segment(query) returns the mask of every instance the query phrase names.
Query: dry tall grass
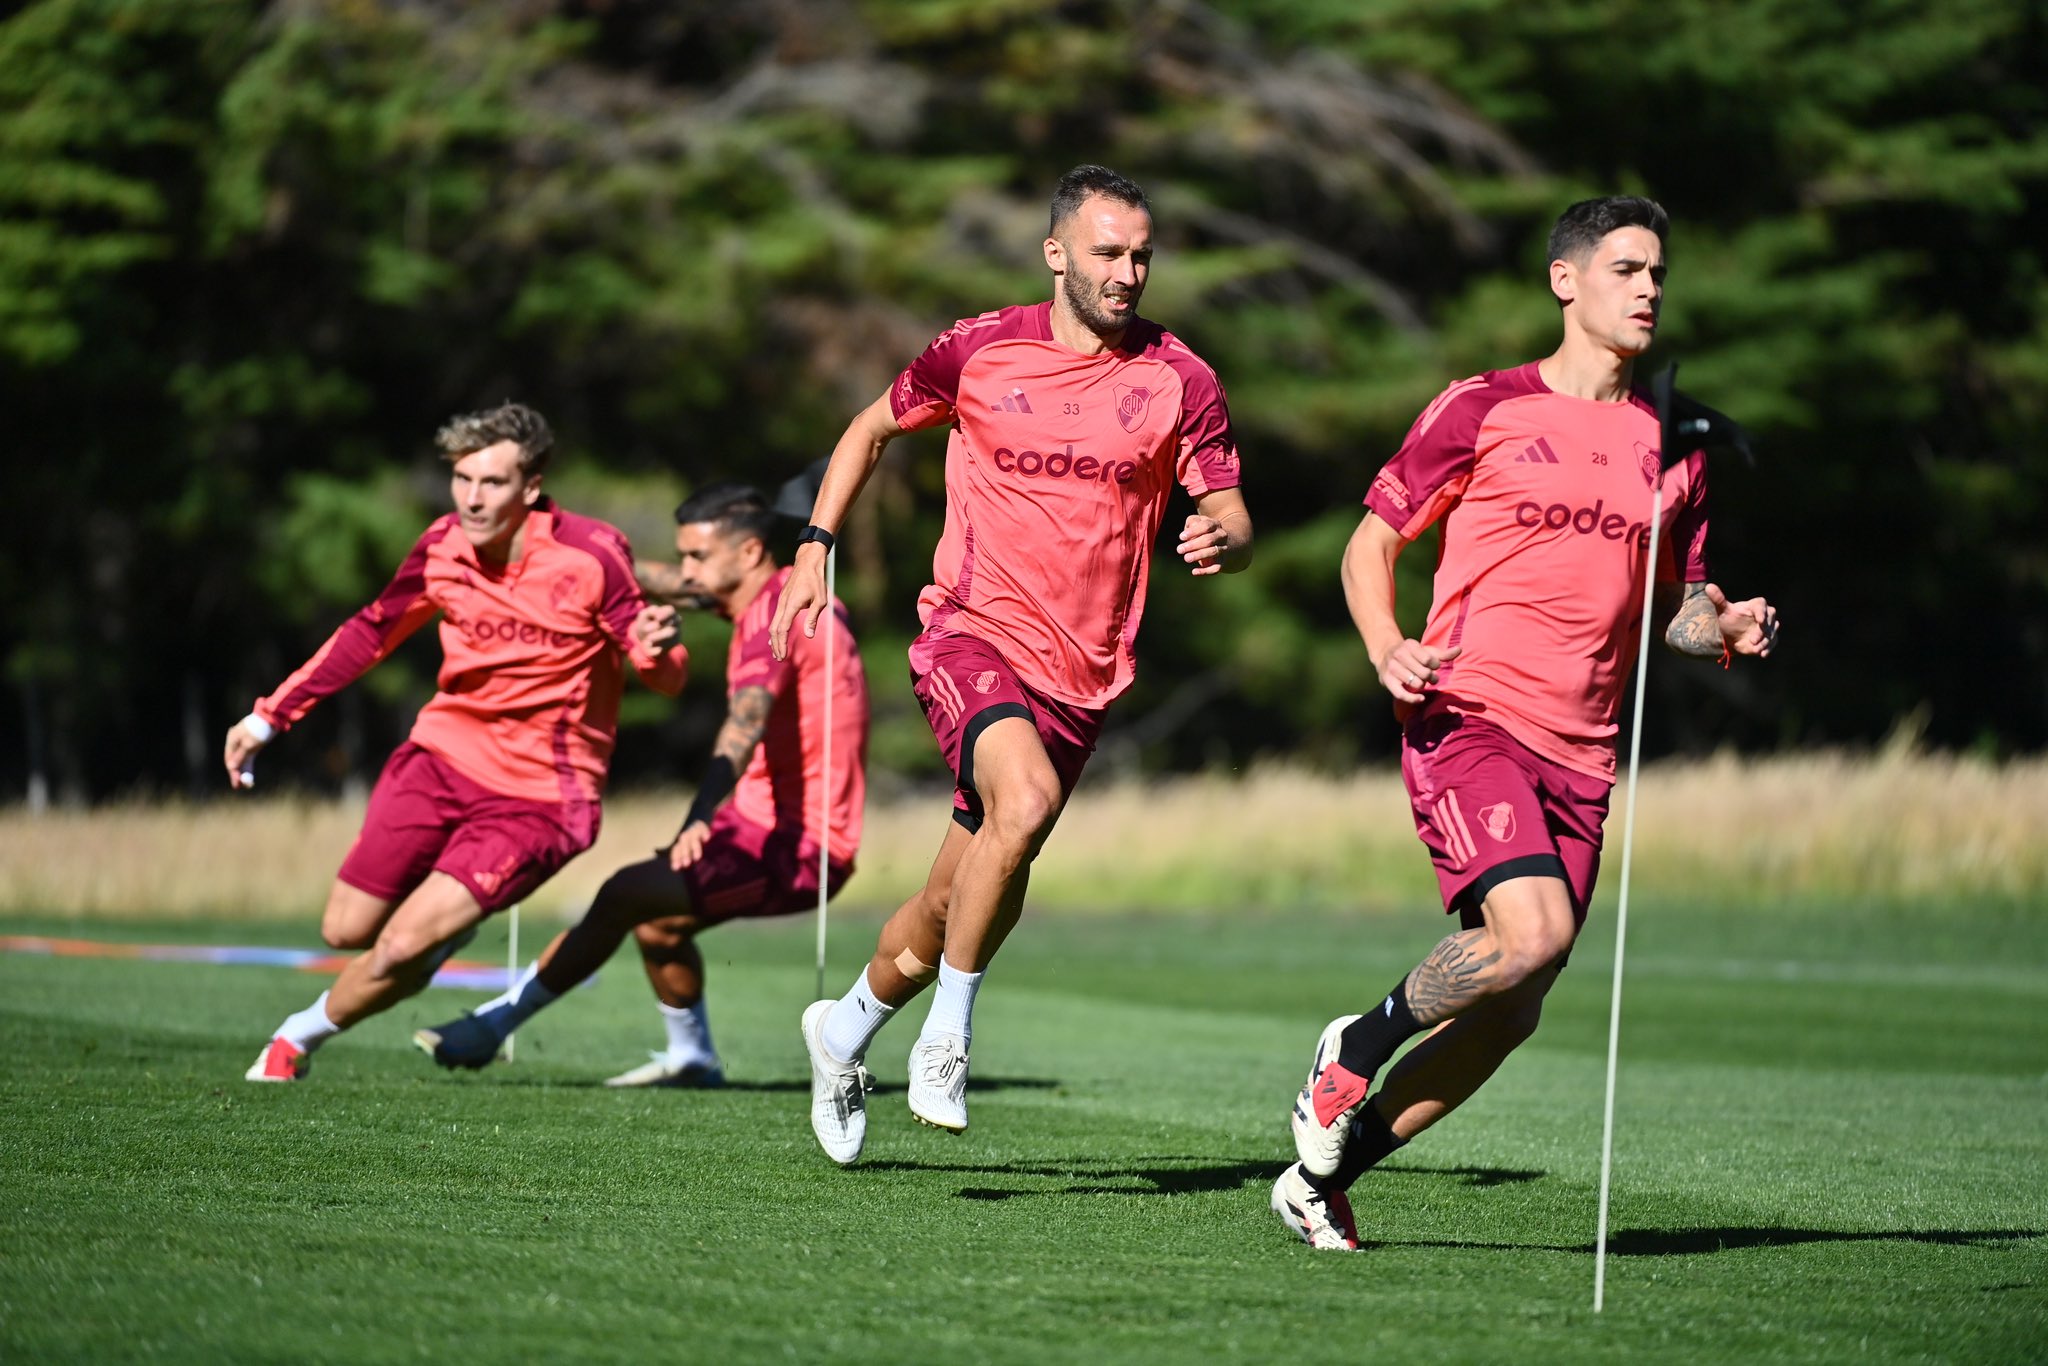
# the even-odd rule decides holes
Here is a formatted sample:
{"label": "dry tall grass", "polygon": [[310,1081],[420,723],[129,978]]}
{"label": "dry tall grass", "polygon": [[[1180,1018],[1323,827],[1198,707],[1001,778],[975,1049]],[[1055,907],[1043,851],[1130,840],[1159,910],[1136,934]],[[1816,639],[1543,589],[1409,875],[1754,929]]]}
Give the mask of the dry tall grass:
{"label": "dry tall grass", "polygon": [[[1898,750],[1865,757],[1824,755],[1652,766],[1643,776],[1635,865],[1636,886],[1650,893],[1759,896],[1874,895],[1949,899],[1974,895],[2048,896],[2048,758],[1998,764]],[[1238,779],[1199,778],[1144,785],[1083,785],[1033,873],[1032,904],[1042,910],[1345,906],[1411,903],[1434,894],[1398,775],[1377,769],[1339,780],[1271,767]],[[357,806],[286,799],[183,804],[124,805],[87,812],[0,813],[0,910],[67,915],[313,917],[361,816]],[[871,807],[860,872],[848,890],[848,906],[890,906],[919,884],[947,823],[942,798],[931,796]],[[544,916],[574,915],[612,868],[644,855],[673,831],[684,795],[628,794],[609,804],[601,842],[533,898],[529,909]],[[1609,826],[1608,884],[1618,871],[1621,791]]]}

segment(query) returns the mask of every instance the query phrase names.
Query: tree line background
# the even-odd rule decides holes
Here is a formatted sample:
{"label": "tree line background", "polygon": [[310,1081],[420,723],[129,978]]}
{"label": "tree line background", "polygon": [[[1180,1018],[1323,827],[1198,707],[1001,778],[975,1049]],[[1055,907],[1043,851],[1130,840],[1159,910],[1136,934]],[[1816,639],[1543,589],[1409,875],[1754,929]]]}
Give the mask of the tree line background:
{"label": "tree line background", "polygon": [[[1161,245],[1144,308],[1214,363],[1229,394],[1261,546],[1252,572],[1217,582],[1156,576],[1136,689],[1115,715],[1102,766],[1151,773],[1293,755],[1328,766],[1391,755],[1396,732],[1344,612],[1335,567],[1369,481],[1424,403],[1453,379],[1546,354],[1558,332],[1543,273],[1547,224],[1572,199],[1618,190],[1653,194],[1674,213],[1665,329],[1651,360],[1682,359],[1684,386],[1752,427],[1759,463],[1715,460],[1714,574],[1733,592],[1770,594],[1788,622],[1780,658],[1731,671],[1652,661],[1651,753],[1872,742],[1904,723],[1933,743],[2002,755],[2048,742],[2048,269],[2048,27],[2035,0],[1670,0],[766,0],[762,3],[39,0],[0,19],[0,354],[13,522],[0,544],[0,782],[71,802],[141,791],[216,791],[219,733],[378,587],[447,494],[430,436],[447,414],[517,397],[544,410],[560,434],[551,490],[662,554],[678,496],[717,477],[774,485],[826,452],[848,417],[953,318],[1048,295],[1039,249],[1050,182],[1076,161],[1106,161],[1148,186]],[[843,538],[841,580],[870,662],[880,776],[938,768],[901,662],[943,508],[941,435],[896,442]],[[430,632],[305,723],[271,767],[317,788],[364,779],[430,691],[437,654]],[[702,669],[682,706],[630,690],[616,772],[622,781],[691,778],[722,710],[720,625],[691,623]],[[1427,547],[1404,559],[1406,606],[1426,604]]]}

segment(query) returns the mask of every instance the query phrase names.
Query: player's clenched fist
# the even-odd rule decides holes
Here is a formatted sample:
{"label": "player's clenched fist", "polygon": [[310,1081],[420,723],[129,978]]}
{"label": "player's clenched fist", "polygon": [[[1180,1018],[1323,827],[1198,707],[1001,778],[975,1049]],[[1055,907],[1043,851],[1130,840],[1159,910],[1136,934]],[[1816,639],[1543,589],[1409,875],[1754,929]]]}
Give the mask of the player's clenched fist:
{"label": "player's clenched fist", "polygon": [[1424,700],[1423,689],[1440,681],[1439,670],[1457,657],[1463,647],[1442,651],[1431,649],[1412,639],[1405,639],[1388,653],[1378,666],[1379,681],[1398,701],[1416,704]]}
{"label": "player's clenched fist", "polygon": [[631,625],[631,635],[635,643],[649,655],[659,654],[674,644],[679,637],[678,616],[675,608],[668,604],[649,604],[640,609]]}
{"label": "player's clenched fist", "polygon": [[237,789],[254,786],[253,759],[266,742],[250,732],[242,723],[238,722],[227,731],[224,749],[224,761],[231,787]]}

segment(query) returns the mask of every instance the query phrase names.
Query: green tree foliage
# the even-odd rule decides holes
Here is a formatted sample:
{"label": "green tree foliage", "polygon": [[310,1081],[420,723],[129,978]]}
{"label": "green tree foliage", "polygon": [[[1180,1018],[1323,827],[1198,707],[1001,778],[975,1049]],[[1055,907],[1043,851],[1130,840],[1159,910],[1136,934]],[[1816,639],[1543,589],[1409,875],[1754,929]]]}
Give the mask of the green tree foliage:
{"label": "green tree foliage", "polygon": [[[1759,585],[1781,598],[1794,634],[1768,678],[1732,676],[1666,692],[1691,744],[1719,732],[1788,740],[1868,738],[1916,707],[1930,708],[1933,735],[1946,743],[2039,746],[2048,734],[2048,558],[2041,554],[2048,453],[2041,436],[2048,397],[2048,90],[2037,78],[2048,58],[2042,7],[1999,0],[1920,2],[1630,5],[1623,0],[1384,0],[1296,3],[1249,0],[1237,7],[1279,42],[1318,46],[1370,69],[1407,71],[1441,86],[1537,156],[1558,188],[1543,208],[1578,192],[1621,186],[1656,194],[1676,216],[1663,353],[1684,358],[1687,387],[1743,418],[1764,438],[1758,471],[1718,465],[1717,558],[1731,584]],[[1446,351],[1474,369],[1486,364],[1501,276],[1483,272],[1438,296],[1430,309]],[[1540,223],[1481,181],[1464,187],[1505,226],[1523,279],[1540,269]]]}
{"label": "green tree foliage", "polygon": [[[0,372],[17,432],[18,533],[0,554],[7,665],[66,788],[79,796],[208,773],[215,733],[376,585],[444,496],[427,438],[448,413],[516,396],[543,407],[563,434],[557,478],[566,490],[644,490],[645,517],[618,517],[654,553],[675,491],[716,476],[775,483],[824,451],[846,419],[951,319],[1046,294],[1037,248],[1051,179],[1081,159],[1127,168],[1152,189],[1163,245],[1145,307],[1215,363],[1230,393],[1263,545],[1252,575],[1196,584],[1161,564],[1137,688],[1107,749],[1113,762],[1179,766],[1295,749],[1332,760],[1386,752],[1393,732],[1346,622],[1333,566],[1369,478],[1431,395],[1453,379],[1546,351],[1557,325],[1541,281],[1542,232],[1564,201],[1608,187],[1648,189],[1676,212],[1668,343],[1692,389],[1759,430],[1761,467],[1718,466],[1717,560],[1731,586],[1781,597],[1797,634],[1768,673],[1660,669],[1658,746],[1872,737],[1925,701],[1941,740],[2034,746],[2048,738],[2048,558],[2040,553],[2048,282],[2042,268],[2041,22],[2009,3],[1633,7],[1615,0],[1073,0],[804,0],[768,7],[640,2],[382,5],[360,0],[39,0],[0,22]],[[884,753],[907,763],[930,748],[895,676],[941,508],[938,437],[896,443],[848,532],[843,583],[870,643]],[[432,650],[402,655],[359,714],[309,722],[357,769],[402,731],[426,685]],[[669,771],[707,728],[670,711],[620,748],[624,772]],[[1428,592],[1424,547],[1403,561],[1411,606]]]}

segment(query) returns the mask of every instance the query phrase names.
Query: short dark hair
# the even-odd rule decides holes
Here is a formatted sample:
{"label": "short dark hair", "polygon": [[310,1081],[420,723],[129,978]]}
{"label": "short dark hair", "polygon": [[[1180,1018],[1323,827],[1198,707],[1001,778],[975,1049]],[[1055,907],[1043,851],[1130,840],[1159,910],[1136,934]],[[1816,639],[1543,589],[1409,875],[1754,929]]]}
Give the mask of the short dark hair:
{"label": "short dark hair", "polygon": [[554,439],[546,419],[537,411],[522,404],[508,402],[495,408],[456,416],[442,426],[435,437],[445,459],[455,462],[470,454],[507,440],[518,444],[521,475],[530,478],[545,471]]}
{"label": "short dark hair", "polygon": [[1074,167],[1057,181],[1051,204],[1048,236],[1057,236],[1062,224],[1074,216],[1089,196],[1100,196],[1149,213],[1149,203],[1143,190],[1136,183],[1119,173],[1101,165],[1085,164]]}
{"label": "short dark hair", "polygon": [[1573,204],[1560,215],[1550,233],[1545,267],[1558,259],[1580,264],[1609,233],[1624,227],[1639,227],[1651,231],[1663,242],[1668,236],[1669,218],[1662,206],[1650,199],[1638,196],[1617,195],[1584,200]]}
{"label": "short dark hair", "polygon": [[674,515],[677,524],[714,523],[727,534],[760,539],[766,546],[777,523],[777,516],[762,493],[754,487],[734,482],[725,482],[712,485],[692,494],[676,507]]}

